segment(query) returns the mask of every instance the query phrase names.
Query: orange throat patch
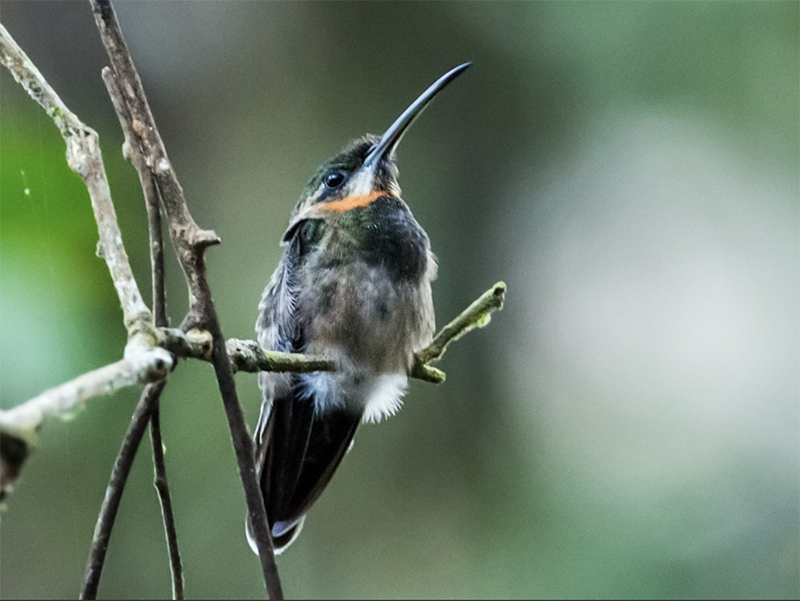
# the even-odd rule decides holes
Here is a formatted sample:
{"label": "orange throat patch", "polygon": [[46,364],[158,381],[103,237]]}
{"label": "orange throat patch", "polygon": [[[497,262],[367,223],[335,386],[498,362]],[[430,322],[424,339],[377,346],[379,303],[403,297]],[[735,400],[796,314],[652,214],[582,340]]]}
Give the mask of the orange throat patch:
{"label": "orange throat patch", "polygon": [[366,195],[349,196],[343,199],[317,205],[314,208],[314,212],[337,212],[342,213],[356,208],[368,206],[377,199],[387,195],[387,192],[374,190]]}

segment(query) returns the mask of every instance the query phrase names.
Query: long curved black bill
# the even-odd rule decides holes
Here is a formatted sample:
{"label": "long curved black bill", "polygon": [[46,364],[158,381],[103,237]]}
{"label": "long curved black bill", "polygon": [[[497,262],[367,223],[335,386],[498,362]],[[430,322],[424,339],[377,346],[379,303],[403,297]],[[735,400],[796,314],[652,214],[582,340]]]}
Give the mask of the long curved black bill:
{"label": "long curved black bill", "polygon": [[414,120],[418,117],[433,98],[439,92],[471,65],[470,61],[451,70],[441,77],[413,102],[388,129],[367,156],[362,167],[368,169],[373,167],[386,155],[394,150],[400,141],[404,133]]}

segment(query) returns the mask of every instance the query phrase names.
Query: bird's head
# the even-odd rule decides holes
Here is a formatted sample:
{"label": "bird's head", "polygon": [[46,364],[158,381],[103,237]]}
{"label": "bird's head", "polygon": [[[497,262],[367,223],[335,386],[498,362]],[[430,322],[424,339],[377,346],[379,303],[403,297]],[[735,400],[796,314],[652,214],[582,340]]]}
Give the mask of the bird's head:
{"label": "bird's head", "polygon": [[326,221],[337,218],[351,210],[369,206],[374,201],[385,196],[400,198],[396,160],[396,149],[407,129],[436,95],[472,63],[465,63],[451,70],[433,84],[409,106],[386,131],[382,136],[368,135],[353,141],[333,157],[321,165],[304,190],[294,210],[290,224],[283,241],[288,241],[302,222],[311,219],[320,219]]}

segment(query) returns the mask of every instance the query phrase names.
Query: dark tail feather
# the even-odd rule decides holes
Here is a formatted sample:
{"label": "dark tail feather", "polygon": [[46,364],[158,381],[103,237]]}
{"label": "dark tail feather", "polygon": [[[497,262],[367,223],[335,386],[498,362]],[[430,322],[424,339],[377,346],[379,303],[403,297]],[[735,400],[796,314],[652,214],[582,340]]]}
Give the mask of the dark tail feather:
{"label": "dark tail feather", "polygon": [[327,412],[313,422],[301,472],[297,481],[292,499],[293,512],[298,515],[304,515],[325,489],[349,448],[361,419],[361,413],[356,413],[341,409],[336,409]]}
{"label": "dark tail feather", "polygon": [[[350,446],[362,414],[339,409],[332,409],[315,416],[314,400],[298,395],[294,386],[293,394],[273,401],[262,437],[262,445],[257,455],[260,483],[267,511],[276,552],[280,552],[291,544],[300,532],[306,513],[328,484]],[[248,538],[253,548],[252,534],[248,523]]]}
{"label": "dark tail feather", "polygon": [[288,519],[294,491],[303,469],[303,463],[311,434],[314,420],[314,408],[313,401],[297,396],[274,400],[265,433],[266,452],[260,478],[261,487],[271,524]]}

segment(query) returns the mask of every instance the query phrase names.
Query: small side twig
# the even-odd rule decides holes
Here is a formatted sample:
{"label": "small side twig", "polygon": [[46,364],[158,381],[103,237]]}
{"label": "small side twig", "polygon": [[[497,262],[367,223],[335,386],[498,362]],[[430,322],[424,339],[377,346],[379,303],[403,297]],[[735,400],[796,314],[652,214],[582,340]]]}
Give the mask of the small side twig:
{"label": "small side twig", "polygon": [[483,328],[490,322],[492,313],[502,309],[507,288],[505,282],[498,282],[468,307],[462,313],[449,323],[436,335],[431,343],[417,354],[417,365],[426,365],[441,358],[446,351],[449,344],[476,328]]}

